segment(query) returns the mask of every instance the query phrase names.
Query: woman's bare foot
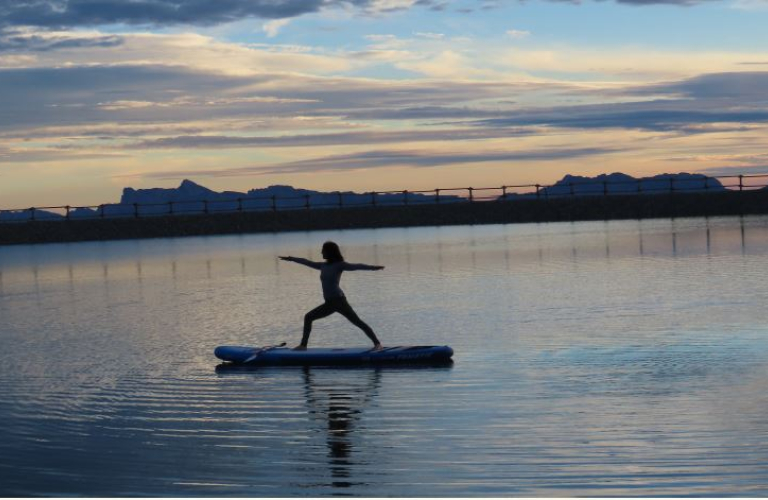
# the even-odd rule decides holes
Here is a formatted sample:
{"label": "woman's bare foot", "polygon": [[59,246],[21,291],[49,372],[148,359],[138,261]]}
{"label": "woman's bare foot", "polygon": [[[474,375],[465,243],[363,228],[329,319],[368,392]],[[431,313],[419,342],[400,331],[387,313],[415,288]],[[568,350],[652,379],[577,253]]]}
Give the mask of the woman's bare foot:
{"label": "woman's bare foot", "polygon": [[379,351],[383,349],[383,348],[382,344],[375,344],[375,345],[372,350],[373,351]]}

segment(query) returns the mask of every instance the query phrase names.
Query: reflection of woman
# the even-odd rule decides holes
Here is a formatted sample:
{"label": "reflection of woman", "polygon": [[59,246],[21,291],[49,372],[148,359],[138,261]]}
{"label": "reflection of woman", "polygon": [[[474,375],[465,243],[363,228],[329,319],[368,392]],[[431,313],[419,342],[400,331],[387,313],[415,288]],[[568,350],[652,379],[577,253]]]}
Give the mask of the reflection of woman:
{"label": "reflection of woman", "polygon": [[361,445],[355,438],[355,434],[365,435],[366,431],[363,427],[359,433],[355,432],[362,418],[364,409],[377,394],[381,381],[381,372],[377,370],[367,370],[348,384],[340,383],[338,377],[331,372],[329,377],[319,377],[308,367],[304,367],[304,377],[305,393],[311,414],[321,418],[327,418],[327,433],[328,463],[333,480],[331,484],[334,488],[348,488],[361,483],[352,476],[355,464],[353,458],[353,452]]}
{"label": "reflection of woman", "polygon": [[296,350],[306,350],[313,321],[326,317],[336,312],[340,313],[356,326],[365,332],[374,345],[374,350],[381,350],[382,346],[371,327],[361,320],[349,304],[339,285],[342,272],[358,270],[382,270],[385,266],[375,266],[364,264],[354,264],[345,262],[339,247],[336,243],[329,241],[322,246],[322,255],[326,262],[316,262],[301,258],[288,256],[279,256],[281,260],[298,263],[319,270],[323,293],[325,302],[305,315],[302,341]]}

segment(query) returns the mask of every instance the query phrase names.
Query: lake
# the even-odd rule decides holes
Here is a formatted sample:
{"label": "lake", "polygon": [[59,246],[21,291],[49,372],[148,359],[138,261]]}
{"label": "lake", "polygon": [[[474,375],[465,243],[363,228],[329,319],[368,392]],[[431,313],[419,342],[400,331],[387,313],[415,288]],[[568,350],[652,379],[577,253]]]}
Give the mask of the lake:
{"label": "lake", "polygon": [[[7,496],[46,495],[113,496],[583,496],[768,495],[768,217],[745,217],[355,230],[0,247],[0,495]],[[276,259],[281,254],[320,260],[320,245],[329,238],[339,243],[348,261],[385,265],[383,272],[345,272],[341,285],[360,316],[373,327],[385,345],[450,345],[455,349],[454,366],[415,368],[262,368],[244,371],[219,370],[212,350],[219,344],[266,345],[300,341],[303,314],[322,302],[318,271]],[[367,338],[338,314],[316,323],[309,346],[366,346]]]}

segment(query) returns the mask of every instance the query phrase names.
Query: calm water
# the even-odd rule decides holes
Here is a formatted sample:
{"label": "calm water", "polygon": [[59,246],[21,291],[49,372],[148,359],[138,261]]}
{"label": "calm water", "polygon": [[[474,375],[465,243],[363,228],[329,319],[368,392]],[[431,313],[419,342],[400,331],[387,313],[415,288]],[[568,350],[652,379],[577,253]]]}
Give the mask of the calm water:
{"label": "calm water", "polygon": [[[0,250],[0,495],[375,496],[768,495],[768,217],[369,230],[7,247]],[[341,283],[360,315],[373,326],[385,344],[450,344],[457,353],[450,368],[329,369],[276,368],[217,373],[213,349],[218,344],[298,343],[303,313],[321,302],[317,271],[276,260],[277,255],[290,254],[319,260],[319,247],[327,238],[339,241],[349,261],[386,265],[384,272],[347,272]],[[338,316],[316,323],[311,346],[365,345],[365,336]]]}

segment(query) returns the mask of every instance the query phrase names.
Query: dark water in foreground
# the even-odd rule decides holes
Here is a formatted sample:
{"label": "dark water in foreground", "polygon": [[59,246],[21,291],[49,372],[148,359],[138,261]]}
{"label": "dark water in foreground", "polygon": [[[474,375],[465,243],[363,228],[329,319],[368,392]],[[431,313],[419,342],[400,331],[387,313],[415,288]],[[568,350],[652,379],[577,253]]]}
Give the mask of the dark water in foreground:
{"label": "dark water in foreground", "polygon": [[[345,231],[0,248],[0,495],[375,496],[768,495],[768,217]],[[355,308],[387,344],[451,344],[457,352],[453,368],[391,369],[272,368],[218,373],[212,349],[221,343],[264,344],[299,341],[302,313],[320,302],[316,271],[275,260],[282,253],[319,259],[319,245],[328,238],[340,241],[349,261],[386,265],[386,271],[346,273],[341,283]],[[365,337],[335,316],[317,324],[311,341],[314,346],[364,345]]]}

